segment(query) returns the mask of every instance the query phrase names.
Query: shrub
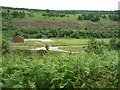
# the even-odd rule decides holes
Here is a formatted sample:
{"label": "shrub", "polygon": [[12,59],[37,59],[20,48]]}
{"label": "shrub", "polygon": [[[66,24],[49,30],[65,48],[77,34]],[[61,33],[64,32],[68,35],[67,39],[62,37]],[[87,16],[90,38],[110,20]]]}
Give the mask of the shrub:
{"label": "shrub", "polygon": [[118,38],[112,38],[110,41],[109,45],[110,49],[115,50],[116,50],[120,49],[120,41],[118,40],[116,39]]}
{"label": "shrub", "polygon": [[9,47],[8,44],[9,46],[8,40],[4,39],[2,39],[2,54],[4,55],[9,52]]}
{"label": "shrub", "polygon": [[86,52],[92,54],[93,53],[98,54],[102,54],[103,52],[103,50],[104,46],[102,42],[100,41],[91,40],[88,44],[88,45],[85,49]]}
{"label": "shrub", "polygon": [[50,45],[46,44],[45,45],[46,50],[49,50],[49,46]]}

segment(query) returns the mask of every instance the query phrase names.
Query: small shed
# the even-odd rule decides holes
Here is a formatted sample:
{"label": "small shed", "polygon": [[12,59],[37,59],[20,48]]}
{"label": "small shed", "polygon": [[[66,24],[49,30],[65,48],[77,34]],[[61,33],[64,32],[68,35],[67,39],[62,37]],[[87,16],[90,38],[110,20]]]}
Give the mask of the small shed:
{"label": "small shed", "polygon": [[12,39],[11,40],[12,42],[17,43],[23,43],[24,42],[24,38],[23,40],[20,36],[17,36]]}

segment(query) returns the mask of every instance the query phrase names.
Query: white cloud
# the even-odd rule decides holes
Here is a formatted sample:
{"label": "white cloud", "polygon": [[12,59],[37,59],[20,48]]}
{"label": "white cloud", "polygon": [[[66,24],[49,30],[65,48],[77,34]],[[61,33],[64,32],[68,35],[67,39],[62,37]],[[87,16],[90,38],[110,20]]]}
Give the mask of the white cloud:
{"label": "white cloud", "polygon": [[6,6],[13,7],[26,8],[30,8],[41,9],[45,9],[60,10],[117,10],[118,8],[118,1],[120,0],[1,0],[0,6]]}

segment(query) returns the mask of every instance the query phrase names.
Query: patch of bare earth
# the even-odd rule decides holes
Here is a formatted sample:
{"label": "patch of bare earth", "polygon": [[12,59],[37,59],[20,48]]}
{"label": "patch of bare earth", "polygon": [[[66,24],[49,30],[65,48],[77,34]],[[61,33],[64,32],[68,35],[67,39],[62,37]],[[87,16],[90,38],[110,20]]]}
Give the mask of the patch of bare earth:
{"label": "patch of bare earth", "polygon": [[102,26],[99,24],[89,23],[85,23],[87,24],[84,24],[84,28],[100,28]]}
{"label": "patch of bare earth", "polygon": [[109,28],[110,29],[114,28],[118,28],[118,25],[116,25],[112,24],[107,26],[104,28]]}
{"label": "patch of bare earth", "polygon": [[54,22],[40,21],[35,21],[33,22],[12,22],[13,25],[22,27],[33,28],[78,28],[78,29],[82,28],[82,25],[78,24],[80,23],[74,22],[63,22],[65,21],[61,22]]}

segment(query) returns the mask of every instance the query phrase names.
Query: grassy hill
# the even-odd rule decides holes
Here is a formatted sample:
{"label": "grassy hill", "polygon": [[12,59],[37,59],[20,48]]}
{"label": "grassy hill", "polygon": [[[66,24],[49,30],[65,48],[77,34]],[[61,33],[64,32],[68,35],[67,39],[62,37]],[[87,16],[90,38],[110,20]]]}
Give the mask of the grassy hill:
{"label": "grassy hill", "polygon": [[[118,29],[117,31],[118,23],[118,17],[117,12],[119,11],[90,11],[72,10],[43,10],[33,9],[17,8],[3,7],[2,11],[3,21],[3,32],[6,32],[6,30],[10,30],[11,31],[11,35],[5,35],[8,36],[12,36],[19,35],[23,37],[24,38],[52,38],[56,37],[79,38],[88,38],[92,37],[99,38],[107,38],[118,37]],[[19,33],[18,31],[19,29]]]}
{"label": "grassy hill", "polygon": [[[18,8],[2,7],[2,53],[0,61],[2,66],[1,70],[2,74],[2,79],[1,77],[2,82],[0,83],[2,88],[13,88],[18,89],[16,88],[44,89],[42,88],[49,89],[66,88],[70,89],[85,88],[91,89],[92,88],[119,88],[120,76],[119,70],[120,70],[118,59],[118,53],[120,45],[120,41],[115,37],[120,37],[118,34],[118,28],[117,24],[118,18],[117,11],[91,11],[69,10],[60,11],[54,10],[44,10],[32,9]],[[25,43],[17,43],[9,42],[12,38],[19,35],[21,38],[25,39]],[[49,47],[57,47],[57,49],[61,49],[69,52],[61,52],[48,50]],[[54,41],[52,42],[46,42],[43,38],[47,39],[47,41]],[[44,50],[38,49],[36,48],[47,48]],[[42,41],[39,40],[42,38]],[[71,53],[76,52],[78,53]]]}
{"label": "grassy hill", "polygon": [[[83,25],[87,23],[89,23],[98,24],[104,26],[111,25],[115,24],[113,25],[117,25],[117,21],[110,20],[109,15],[110,15],[112,14],[110,13],[115,14],[117,13],[114,11],[105,11],[107,12],[103,11],[105,12],[101,11],[102,12],[96,11],[83,11],[85,12],[81,11],[69,10],[65,11],[49,10],[38,10],[24,9],[10,8],[5,7],[2,9],[3,13],[3,17],[5,16],[4,12],[5,13],[10,17],[12,17],[12,22],[32,22],[39,21],[54,22],[62,22],[60,23],[67,22],[73,22],[77,23],[81,25]],[[86,19],[80,20],[78,20],[78,16],[85,15],[83,14],[90,15],[88,14],[92,15],[91,18],[94,16],[98,16],[100,20],[99,20],[96,22],[89,20],[84,20]],[[22,13],[24,14],[22,18],[19,14],[23,15],[22,14]],[[107,18],[103,18],[104,15]],[[42,22],[41,23],[42,25]]]}

